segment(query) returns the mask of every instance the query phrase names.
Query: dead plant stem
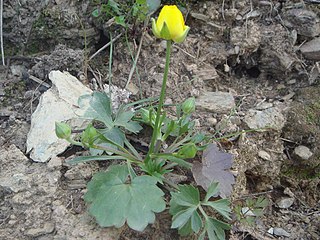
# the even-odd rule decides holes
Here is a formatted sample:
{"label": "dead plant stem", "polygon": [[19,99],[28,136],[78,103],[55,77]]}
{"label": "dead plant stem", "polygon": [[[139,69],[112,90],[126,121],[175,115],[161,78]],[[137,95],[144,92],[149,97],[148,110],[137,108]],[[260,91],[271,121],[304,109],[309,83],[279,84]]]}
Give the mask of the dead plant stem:
{"label": "dead plant stem", "polygon": [[3,0],[0,0],[0,37],[1,45],[1,49],[2,63],[4,67],[5,65],[4,53],[3,34]]}

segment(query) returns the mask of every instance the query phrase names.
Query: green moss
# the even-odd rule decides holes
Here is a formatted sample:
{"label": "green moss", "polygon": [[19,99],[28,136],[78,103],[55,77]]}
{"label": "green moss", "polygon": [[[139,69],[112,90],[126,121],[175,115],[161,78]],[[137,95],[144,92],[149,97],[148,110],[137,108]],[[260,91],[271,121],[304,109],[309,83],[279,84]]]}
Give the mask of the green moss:
{"label": "green moss", "polygon": [[315,167],[306,166],[296,165],[287,165],[283,167],[282,171],[281,171],[283,175],[289,177],[294,178],[298,180],[310,180],[315,179],[320,177],[320,165],[319,165]]}
{"label": "green moss", "polygon": [[16,98],[18,98],[23,95],[25,91],[26,85],[25,81],[22,80],[22,81],[11,83],[7,86],[5,87],[4,92],[5,94],[2,102],[1,103],[1,107],[6,107],[11,104],[11,99]]}
{"label": "green moss", "polygon": [[306,120],[308,124],[313,124],[319,126],[320,126],[320,101],[318,101],[305,107],[304,109],[306,116]]}

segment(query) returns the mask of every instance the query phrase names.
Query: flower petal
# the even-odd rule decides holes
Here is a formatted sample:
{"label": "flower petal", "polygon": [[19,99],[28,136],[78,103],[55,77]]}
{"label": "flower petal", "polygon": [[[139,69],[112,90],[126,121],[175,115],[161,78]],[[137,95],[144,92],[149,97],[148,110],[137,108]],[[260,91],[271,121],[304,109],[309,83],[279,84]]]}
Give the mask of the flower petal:
{"label": "flower petal", "polygon": [[153,33],[157,38],[161,38],[159,29],[158,28],[156,22],[154,18],[151,18],[152,24],[152,31]]}
{"label": "flower petal", "polygon": [[185,25],[185,29],[182,35],[172,39],[174,42],[179,43],[183,42],[185,39],[190,29],[190,27],[186,26]]}
{"label": "flower petal", "polygon": [[153,18],[152,23],[152,29],[155,36],[158,37],[168,40],[172,40],[176,42],[181,42],[185,39],[189,29],[185,24],[183,16],[181,12],[176,5],[165,5],[160,12],[160,13],[158,18],[156,22]]}

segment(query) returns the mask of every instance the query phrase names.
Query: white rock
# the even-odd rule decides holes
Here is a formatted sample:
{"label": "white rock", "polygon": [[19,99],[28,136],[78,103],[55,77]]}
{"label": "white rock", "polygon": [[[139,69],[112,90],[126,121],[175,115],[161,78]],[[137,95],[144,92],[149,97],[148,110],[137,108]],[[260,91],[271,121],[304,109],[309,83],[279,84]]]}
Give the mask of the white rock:
{"label": "white rock", "polygon": [[263,150],[262,150],[258,152],[258,156],[263,159],[265,160],[269,160],[267,161],[271,160],[271,158],[270,154]]}
{"label": "white rock", "polygon": [[291,207],[294,202],[294,198],[283,198],[278,201],[277,202],[278,207],[284,209]]}
{"label": "white rock", "polygon": [[259,111],[251,109],[249,110],[244,119],[244,120],[249,127],[250,129],[271,128],[275,129],[276,130],[281,130],[283,127],[285,123],[285,118],[281,111],[281,110],[276,107],[272,107],[262,111]]}
{"label": "white rock", "polygon": [[256,216],[250,209],[249,207],[243,207],[241,210],[242,214],[245,216]]}
{"label": "white rock", "polygon": [[308,147],[301,145],[297,147],[294,150],[294,154],[298,156],[299,157],[304,160],[308,160],[313,154]]}
{"label": "white rock", "polygon": [[267,232],[272,235],[274,234],[274,228],[270,227],[272,228],[269,228],[269,230]]}
{"label": "white rock", "polygon": [[46,162],[50,160],[50,158],[54,157],[65,150],[70,145],[66,140],[58,139],[55,133],[55,122],[70,120],[77,117],[74,111],[77,111],[78,99],[81,95],[90,94],[92,91],[67,72],[53,71],[49,73],[49,78],[54,85],[40,97],[38,106],[31,118],[31,126],[27,140],[27,152],[30,152],[30,158],[37,162]]}
{"label": "white rock", "polygon": [[289,236],[291,236],[290,233],[289,233],[282,228],[278,228],[276,226],[273,230],[273,234],[277,236],[291,237]]}
{"label": "white rock", "polygon": [[235,102],[233,97],[231,93],[218,91],[216,92],[206,92],[199,96],[196,100],[196,107],[200,108],[204,110],[216,113],[229,113],[235,106]]}

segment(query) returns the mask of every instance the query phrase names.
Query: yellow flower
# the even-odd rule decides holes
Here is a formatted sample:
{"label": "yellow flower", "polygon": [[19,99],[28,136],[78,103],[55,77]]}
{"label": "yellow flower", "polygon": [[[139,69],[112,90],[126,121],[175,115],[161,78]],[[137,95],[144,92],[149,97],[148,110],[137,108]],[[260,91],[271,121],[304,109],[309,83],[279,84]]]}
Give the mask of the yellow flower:
{"label": "yellow flower", "polygon": [[180,43],[184,41],[187,35],[190,28],[187,26],[185,24],[183,16],[181,12],[177,7],[176,5],[165,5],[160,12],[160,13],[158,18],[156,22],[152,17],[152,29],[153,33],[157,38],[161,38],[167,40],[172,40],[175,42]]}

